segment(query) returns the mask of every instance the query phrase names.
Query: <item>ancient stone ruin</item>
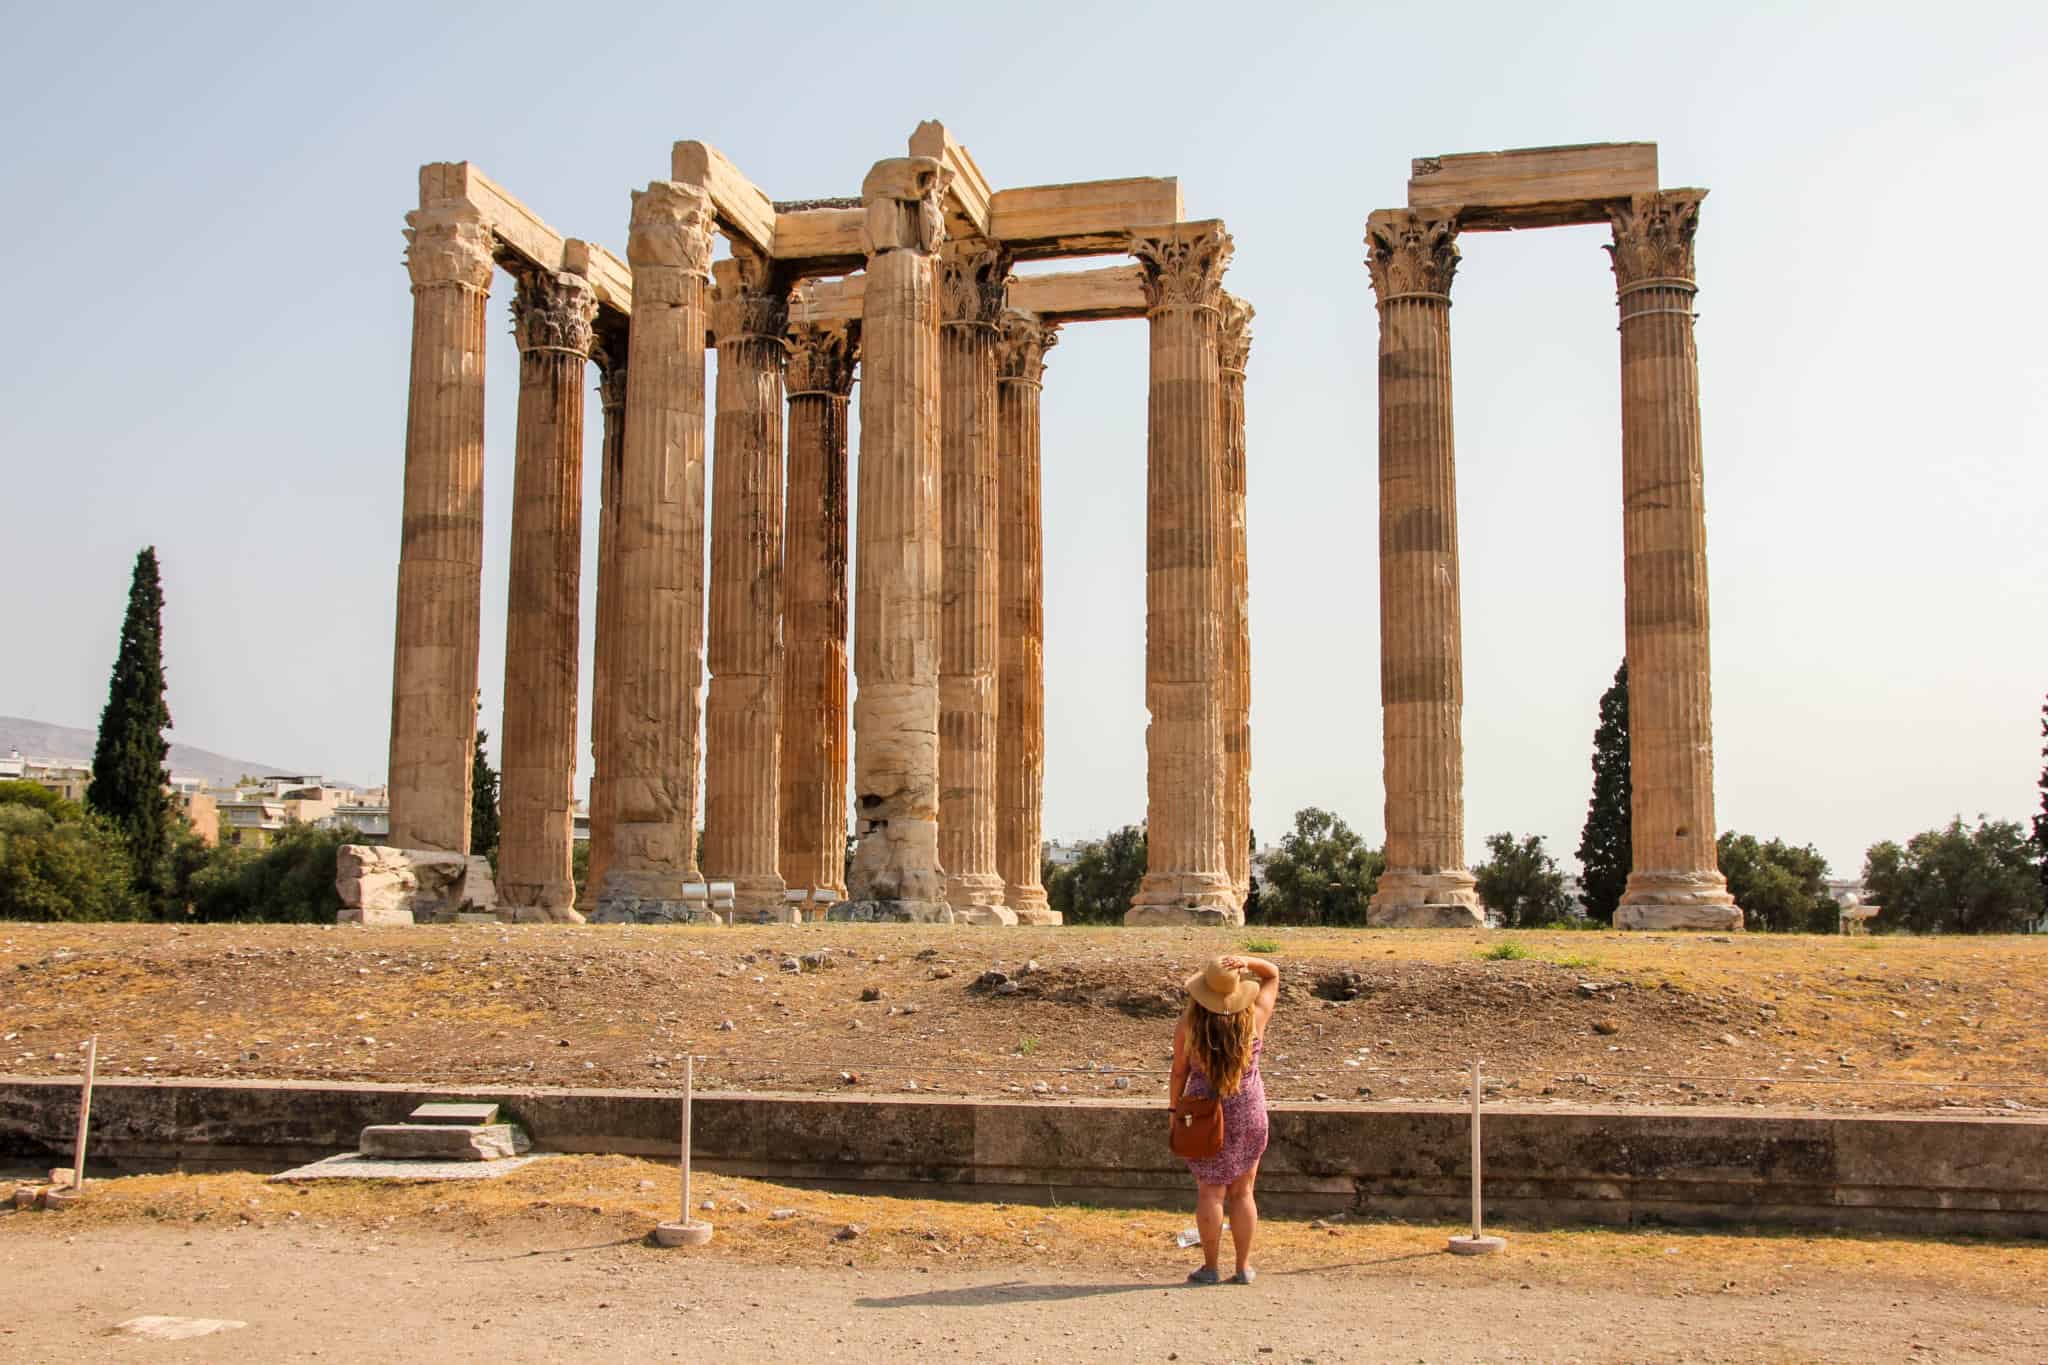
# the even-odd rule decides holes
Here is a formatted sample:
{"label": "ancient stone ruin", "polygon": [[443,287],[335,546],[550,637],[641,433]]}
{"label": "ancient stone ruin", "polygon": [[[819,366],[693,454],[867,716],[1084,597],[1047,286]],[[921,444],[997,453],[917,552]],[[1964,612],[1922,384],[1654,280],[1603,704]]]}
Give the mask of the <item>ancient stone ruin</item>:
{"label": "ancient stone ruin", "polygon": [[[499,913],[516,919],[577,920],[571,868],[585,366],[597,365],[603,422],[592,722],[590,917],[610,921],[711,921],[711,882],[731,882],[734,921],[801,918],[1054,923],[1039,876],[1044,743],[1039,414],[1046,355],[1063,324],[1142,317],[1150,328],[1147,536],[1148,869],[1129,923],[1239,922],[1248,881],[1249,751],[1243,383],[1252,309],[1222,290],[1233,245],[1221,221],[1186,221],[1175,179],[1134,179],[998,190],[938,122],[866,173],[858,198],[775,202],[706,144],[676,143],[669,175],[634,195],[625,262],[593,243],[563,238],[468,162],[426,165],[407,233],[415,309],[390,749],[391,850],[362,852],[352,909],[403,915],[407,879],[436,881],[436,904],[483,908],[445,876],[466,856],[481,601],[485,303],[497,266],[511,274],[521,367],[504,695]],[[856,858],[846,886],[849,553],[858,558],[852,657]],[[1016,276],[1017,262],[1122,255],[1132,265]],[[705,449],[705,353],[718,350],[711,461]],[[858,378],[861,446],[850,470],[847,416]],[[705,865],[694,847],[701,761]],[[849,495],[858,490],[858,545],[848,545]]]}

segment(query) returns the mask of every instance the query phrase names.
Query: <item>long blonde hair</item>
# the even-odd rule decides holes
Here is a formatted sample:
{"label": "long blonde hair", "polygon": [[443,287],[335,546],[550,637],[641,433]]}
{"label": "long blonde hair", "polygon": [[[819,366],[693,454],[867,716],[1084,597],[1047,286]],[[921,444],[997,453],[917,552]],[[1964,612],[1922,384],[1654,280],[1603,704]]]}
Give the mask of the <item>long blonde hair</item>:
{"label": "long blonde hair", "polygon": [[1233,1014],[1221,1014],[1209,1010],[1191,998],[1187,1004],[1183,1019],[1191,1060],[1200,1067],[1217,1097],[1227,1097],[1238,1093],[1250,1063],[1256,1032],[1256,1008],[1247,1008]]}

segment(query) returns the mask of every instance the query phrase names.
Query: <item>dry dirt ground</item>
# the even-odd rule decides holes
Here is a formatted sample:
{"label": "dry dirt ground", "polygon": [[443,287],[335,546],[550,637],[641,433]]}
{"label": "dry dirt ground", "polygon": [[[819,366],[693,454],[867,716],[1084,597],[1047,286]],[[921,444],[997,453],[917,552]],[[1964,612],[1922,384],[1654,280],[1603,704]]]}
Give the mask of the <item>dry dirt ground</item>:
{"label": "dry dirt ground", "polygon": [[[1480,1055],[1497,1098],[1532,1103],[1756,1104],[1785,1109],[1995,1111],[2048,1108],[2048,937],[1930,939],[1415,931],[1027,929],[827,925],[718,929],[587,927],[84,926],[0,924],[0,1073],[76,1074],[82,1038],[98,1032],[102,1075],[346,1079],[448,1084],[672,1087],[685,1053],[698,1054],[700,1086],[731,1090],[912,1089],[952,1094],[1158,1094],[1182,977],[1213,952],[1261,950],[1283,966],[1283,1004],[1267,1046],[1268,1091],[1277,1101],[1447,1099],[1463,1095],[1470,1059]],[[991,969],[1011,975],[1014,991],[976,984]]]}
{"label": "dry dirt ground", "polygon": [[[2048,1313],[2038,1289],[2048,1271],[2048,1245],[1861,1237],[1507,1228],[1507,1253],[1475,1261],[1444,1255],[1445,1228],[1383,1223],[1265,1222],[1253,1287],[1180,1288],[1193,1255],[1172,1245],[1186,1215],[854,1198],[714,1176],[697,1182],[717,1237],[704,1251],[662,1251],[645,1242],[651,1224],[675,1215],[673,1168],[621,1157],[557,1157],[487,1184],[284,1187],[250,1175],[132,1177],[90,1184],[85,1204],[66,1213],[0,1213],[0,1359],[31,1361],[683,1360],[1280,1361],[2040,1361],[2048,1358]],[[246,1327],[182,1343],[132,1340],[111,1329],[142,1314],[238,1320]]]}

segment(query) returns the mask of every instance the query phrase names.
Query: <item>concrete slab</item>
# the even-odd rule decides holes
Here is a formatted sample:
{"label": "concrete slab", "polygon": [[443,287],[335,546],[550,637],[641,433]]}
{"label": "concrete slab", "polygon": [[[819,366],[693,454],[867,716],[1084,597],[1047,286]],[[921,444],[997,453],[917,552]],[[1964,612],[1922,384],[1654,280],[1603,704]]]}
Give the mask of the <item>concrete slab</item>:
{"label": "concrete slab", "polygon": [[365,1157],[358,1153],[344,1153],[268,1177],[269,1184],[338,1179],[371,1180],[402,1182],[434,1182],[458,1180],[482,1180],[500,1178],[543,1158],[535,1155],[510,1157],[486,1161],[457,1161],[387,1160]]}
{"label": "concrete slab", "polygon": [[491,1125],[498,1122],[500,1106],[494,1103],[427,1102],[418,1106],[408,1115],[408,1122],[417,1125]]}
{"label": "concrete slab", "polygon": [[360,1135],[359,1150],[363,1156],[380,1159],[419,1159],[443,1161],[482,1161],[517,1155],[529,1145],[511,1124],[468,1125],[407,1123],[365,1126]]}

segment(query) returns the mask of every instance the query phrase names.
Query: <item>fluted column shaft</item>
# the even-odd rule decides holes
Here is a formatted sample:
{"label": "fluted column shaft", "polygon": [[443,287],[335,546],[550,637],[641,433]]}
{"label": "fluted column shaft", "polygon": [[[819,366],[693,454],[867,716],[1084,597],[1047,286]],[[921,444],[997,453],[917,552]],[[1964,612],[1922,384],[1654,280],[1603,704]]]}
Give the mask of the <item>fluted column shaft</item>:
{"label": "fluted column shaft", "polygon": [[1147,509],[1148,870],[1125,921],[1133,924],[1241,921],[1241,908],[1227,870],[1225,715],[1227,705],[1225,617],[1229,516],[1223,476],[1224,449],[1219,340],[1222,277],[1232,249],[1221,223],[1209,222],[1136,233],[1131,247],[1144,269],[1150,331]]}
{"label": "fluted column shaft", "polygon": [[943,573],[940,630],[940,862],[948,871],[947,899],[957,918],[968,922],[1015,923],[1004,903],[1004,882],[996,864],[997,696],[999,649],[997,606],[1000,582],[996,432],[996,326],[1003,308],[1010,257],[998,246],[971,240],[945,243],[938,266],[941,303],[941,497]]}
{"label": "fluted column shaft", "polygon": [[1469,926],[1483,922],[1463,850],[1462,660],[1455,474],[1448,317],[1450,284],[1458,261],[1453,220],[1393,209],[1372,214],[1368,224],[1368,261],[1379,310],[1380,628],[1387,864],[1368,914],[1374,925]]}
{"label": "fluted column shaft", "polygon": [[609,657],[611,702],[604,752],[614,774],[609,799],[615,812],[612,861],[598,896],[598,920],[688,920],[707,914],[695,850],[700,687],[703,673],[704,451],[704,347],[713,215],[708,195],[694,187],[656,181],[635,195],[628,253],[635,277],[615,562],[618,566],[617,649]]}
{"label": "fluted column shaft", "polygon": [[1023,924],[1058,924],[1063,916],[1052,910],[1042,881],[1042,811],[1045,744],[1043,673],[1043,538],[1041,492],[1040,412],[1045,351],[1055,343],[1058,330],[1028,313],[1012,310],[1004,314],[998,340],[998,481],[1000,584],[997,773],[997,869],[1005,883],[1005,903]]}
{"label": "fluted column shaft", "polygon": [[523,278],[513,304],[515,334],[521,351],[501,737],[501,837],[496,880],[500,901],[520,919],[581,921],[576,911],[571,861],[579,648],[584,381],[597,305],[591,286],[577,275],[535,271]]}
{"label": "fluted column shaft", "polygon": [[1225,709],[1226,807],[1225,862],[1240,909],[1250,888],[1250,663],[1248,594],[1247,451],[1245,417],[1245,381],[1251,340],[1250,325],[1254,310],[1244,300],[1226,294],[1223,302],[1220,358],[1224,452],[1223,475],[1230,530],[1226,567],[1225,623],[1227,696]]}
{"label": "fluted column shaft", "polygon": [[476,211],[463,204],[408,213],[408,259],[414,310],[394,652],[389,765],[390,843],[400,848],[468,852],[480,621],[485,345],[485,313],[493,264],[491,234]]}
{"label": "fluted column shaft", "polygon": [[933,255],[944,234],[938,198],[951,176],[935,159],[916,157],[877,162],[865,181],[867,276],[863,305],[857,592],[855,607],[855,779],[859,841],[847,900],[829,912],[836,918],[951,920],[938,848],[939,603],[943,573],[940,517],[939,326]]}
{"label": "fluted column shaft", "polygon": [[784,547],[786,632],[779,863],[786,887],[804,892],[805,913],[845,898],[848,689],[848,406],[858,351],[858,327],[807,325],[793,327],[786,381],[788,408],[787,498]]}
{"label": "fluted column shaft", "polygon": [[787,285],[774,280],[768,262],[749,253],[715,265],[714,325],[719,354],[716,399],[708,659],[711,675],[707,712],[705,871],[734,885],[734,922],[769,922],[788,917],[778,860],[781,721],[783,548],[783,370],[786,357]]}
{"label": "fluted column shaft", "polygon": [[595,908],[597,893],[610,866],[615,815],[611,799],[612,775],[604,746],[612,725],[613,675],[609,656],[617,649],[617,526],[620,514],[628,337],[625,324],[601,328],[592,353],[601,373],[599,390],[603,424],[600,482],[599,537],[596,589],[591,728],[592,774],[589,790],[589,853],[583,894],[578,905],[587,911]]}
{"label": "fluted column shaft", "polygon": [[1632,805],[1632,870],[1614,919],[1617,928],[1739,929],[1743,921],[1717,865],[1713,773],[1708,590],[1697,367],[1692,300],[1695,292],[1693,242],[1703,190],[1677,190],[1635,196],[1627,207],[1611,210],[1620,320],[1626,617]]}

